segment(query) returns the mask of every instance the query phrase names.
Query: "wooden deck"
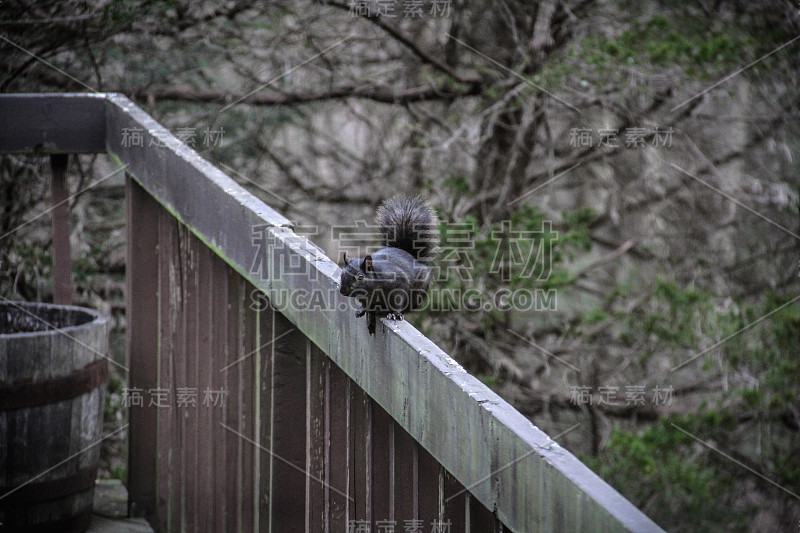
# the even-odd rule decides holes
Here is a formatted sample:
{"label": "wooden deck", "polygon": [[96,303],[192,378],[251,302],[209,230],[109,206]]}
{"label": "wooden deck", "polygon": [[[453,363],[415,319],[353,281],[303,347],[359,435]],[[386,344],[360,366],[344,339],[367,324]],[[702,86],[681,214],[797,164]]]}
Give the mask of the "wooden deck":
{"label": "wooden deck", "polygon": [[[420,524],[427,533],[440,524],[450,532],[661,531],[649,518],[406,322],[382,321],[372,337],[338,291],[337,266],[314,245],[293,232],[291,222],[254,197],[183,144],[125,97],[113,94],[56,95],[0,95],[0,153],[108,153],[127,173],[127,288],[129,389],[141,389],[145,405],[130,407],[130,511],[147,518],[157,531],[344,531],[368,525],[373,532],[393,523],[395,531]],[[306,305],[277,305],[291,295],[307,295]],[[136,131],[142,141],[132,145],[123,133]]]}

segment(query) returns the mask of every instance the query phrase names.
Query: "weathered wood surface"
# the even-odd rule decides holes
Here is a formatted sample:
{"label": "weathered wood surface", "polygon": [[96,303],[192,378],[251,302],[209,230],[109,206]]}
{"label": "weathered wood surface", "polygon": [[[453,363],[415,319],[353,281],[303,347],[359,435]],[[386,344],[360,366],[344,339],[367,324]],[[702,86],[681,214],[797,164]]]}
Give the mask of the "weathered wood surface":
{"label": "weathered wood surface", "polygon": [[76,93],[72,94],[6,94],[0,100],[0,152],[11,153],[101,153],[105,151],[106,127],[105,112],[107,95],[102,93],[93,94]]}
{"label": "weathered wood surface", "polygon": [[53,217],[53,242],[52,246],[53,252],[53,303],[61,305],[69,305],[73,302],[71,298],[72,284],[72,271],[70,237],[70,217],[66,179],[66,171],[68,160],[68,154],[55,154],[50,156],[52,175],[51,180],[51,189]]}
{"label": "weathered wood surface", "polygon": [[[155,505],[149,518],[166,530],[317,531],[344,531],[358,520],[394,522],[398,529],[420,519],[429,532],[433,519],[462,525],[467,512],[464,496],[447,505],[440,505],[450,494],[464,489],[377,404],[284,316],[267,305],[254,306],[251,294],[259,292],[181,225],[134,181],[129,181],[131,211],[152,215],[155,242],[141,234],[148,225],[140,224],[131,235],[156,250],[156,261],[143,261],[130,272],[130,290],[140,290],[149,304],[133,306],[128,319],[139,328],[131,346],[133,356],[142,356],[141,346],[133,346],[147,326],[160,341],[150,356],[149,371],[131,372],[130,389],[169,391],[173,396],[164,408],[146,405],[131,408],[132,435],[130,484],[134,512],[148,511],[148,505]],[[225,390],[225,405],[203,405],[202,390]],[[196,407],[181,406],[175,393],[181,389],[198,391]],[[473,501],[472,520],[488,520],[492,512]]]}
{"label": "weathered wood surface", "polygon": [[[495,511],[501,522],[514,531],[607,530],[659,531],[659,527],[570,454],[418,332],[406,322],[384,321],[376,336],[364,335],[363,321],[355,319],[350,301],[338,294],[338,268],[321,250],[293,232],[290,223],[182,145],[170,134],[123,97],[111,95],[108,108],[108,149],[126,164],[139,183],[204,242],[215,250],[236,272],[266,294],[273,303],[290,301],[289,295],[317,296],[321,308],[311,309],[288,305],[278,309],[290,322],[334,362],[375,404],[383,409],[462,484],[469,486],[474,499]],[[164,145],[158,157],[150,159],[142,149],[121,147],[119,130],[139,126],[145,133],[145,144]],[[354,458],[357,475],[372,474],[367,463],[360,464],[360,455]],[[254,246],[252,239],[256,234],[266,240],[266,247]],[[366,518],[371,511],[355,509],[356,519]],[[430,497],[416,504],[423,513]],[[366,490],[364,483],[356,483],[356,492]],[[359,404],[351,412],[362,416]]]}
{"label": "weathered wood surface", "polygon": [[107,372],[108,318],[89,310],[75,307],[5,301],[0,304],[0,466],[0,525],[9,530],[23,530],[27,527],[48,527],[54,531],[82,531],[88,526],[100,448],[94,445],[101,438]]}
{"label": "weathered wood surface", "polygon": [[[216,492],[210,520],[226,529],[253,524],[278,527],[275,519],[304,510],[297,523],[279,523],[281,530],[312,528],[323,505],[326,530],[339,531],[352,520],[410,516],[423,520],[456,515],[475,531],[661,531],[656,525],[575,458],[405,322],[382,321],[375,336],[366,336],[363,321],[355,319],[350,301],[338,294],[338,267],[315,246],[292,232],[291,223],[190,150],[122,95],[106,95],[105,148],[134,177],[133,195],[150,194],[161,206],[156,238],[158,264],[138,272],[158,285],[158,301],[136,306],[137,292],[129,294],[138,323],[152,329],[140,335],[159,338],[155,382],[161,386],[190,382],[192,369],[211,364],[211,374],[246,355],[245,346],[263,347],[248,362],[229,367],[222,383],[231,389],[222,419],[227,438],[212,427],[209,446],[226,467],[212,471],[225,493]],[[155,438],[158,485],[140,499],[132,489],[131,500],[156,507],[165,524],[180,528],[188,515],[200,512],[185,491],[195,484],[185,465],[199,463],[187,441],[193,427],[173,413],[158,413],[144,430],[132,427],[132,450],[137,439]],[[211,293],[193,300],[200,288],[194,285],[190,262],[206,247],[213,251]],[[207,341],[196,340],[187,351],[187,337],[201,334],[187,301],[211,307],[210,354],[203,350]],[[306,476],[302,492],[289,471],[293,466],[325,473],[324,502],[316,499],[320,493]],[[253,316],[246,300],[255,288],[266,294],[274,308],[259,309]],[[125,144],[123,130],[142,132],[141,146]],[[141,373],[152,380],[152,354]],[[290,456],[289,464],[280,460],[273,444]],[[325,394],[319,397],[313,384],[325,382]],[[304,372],[306,378],[303,387],[293,381]],[[131,285],[148,287],[148,282],[132,280]],[[212,474],[197,471],[197,481]],[[217,304],[227,306],[218,318]],[[305,306],[314,296],[317,307]],[[459,493],[465,485],[471,494]]]}

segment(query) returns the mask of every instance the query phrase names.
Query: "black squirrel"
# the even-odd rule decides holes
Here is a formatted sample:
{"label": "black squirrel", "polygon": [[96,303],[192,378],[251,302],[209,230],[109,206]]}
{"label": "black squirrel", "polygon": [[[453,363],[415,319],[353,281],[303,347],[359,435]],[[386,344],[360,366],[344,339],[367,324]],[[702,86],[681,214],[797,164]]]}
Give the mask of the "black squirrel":
{"label": "black squirrel", "polygon": [[356,313],[356,318],[366,315],[369,334],[374,334],[377,316],[384,315],[391,320],[403,320],[403,314],[421,308],[431,284],[431,268],[434,263],[439,244],[438,219],[433,209],[419,197],[399,196],[386,201],[377,209],[376,223],[380,230],[385,247],[362,258],[348,259],[347,254],[343,255],[345,265],[341,276],[340,291],[342,295],[356,298],[361,306]]}

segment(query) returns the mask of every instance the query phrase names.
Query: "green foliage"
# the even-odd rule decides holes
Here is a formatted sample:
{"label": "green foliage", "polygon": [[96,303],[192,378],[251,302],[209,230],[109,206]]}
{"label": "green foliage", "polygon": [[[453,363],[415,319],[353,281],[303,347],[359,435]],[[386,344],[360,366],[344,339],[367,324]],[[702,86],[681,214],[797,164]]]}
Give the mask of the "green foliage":
{"label": "green foliage", "polygon": [[107,385],[107,392],[105,397],[104,418],[107,421],[112,421],[116,422],[121,419],[122,406],[123,402],[122,398],[124,382],[121,378],[111,375]]}
{"label": "green foliage", "polygon": [[499,376],[492,376],[479,374],[475,376],[485,385],[491,389],[499,380]]}
{"label": "green foliage", "polygon": [[443,179],[442,185],[457,195],[462,196],[470,193],[471,188],[467,177],[463,175],[452,175],[452,174]]}
{"label": "green foliage", "polygon": [[109,2],[103,7],[100,14],[105,25],[116,28],[119,31],[128,25],[133,23],[138,20],[141,20],[142,16],[150,12],[154,2],[148,2],[142,3],[121,0]]}
{"label": "green foliage", "polygon": [[[716,411],[661,420],[638,434],[615,428],[599,457],[582,459],[593,469],[636,505],[643,509],[660,525],[670,531],[745,531],[756,509],[737,503],[738,495],[729,489],[737,483],[740,467],[729,462],[677,428],[707,439],[715,433],[722,433],[735,427],[735,420],[729,415]],[[692,516],[691,526],[687,526],[686,516]]]}
{"label": "green foliage", "polygon": [[19,270],[31,270],[35,269],[45,274],[51,273],[52,255],[49,250],[38,247],[26,246],[20,243],[16,243],[12,246],[13,254],[20,265]]}
{"label": "green foliage", "polygon": [[648,308],[641,313],[626,315],[626,322],[628,338],[645,337],[641,339],[653,346],[680,348],[688,350],[700,345],[703,339],[701,332],[709,327],[709,316],[713,308],[712,295],[692,286],[685,289],[678,288],[674,283],[657,279],[654,293]]}
{"label": "green foliage", "polygon": [[[552,310],[556,300],[556,290],[570,286],[574,281],[565,262],[574,258],[575,252],[588,250],[591,246],[588,234],[589,225],[596,215],[593,211],[584,209],[563,214],[563,221],[559,224],[546,219],[544,213],[531,206],[524,205],[510,215],[509,220],[480,225],[476,218],[467,217],[456,227],[462,232],[467,227],[474,249],[463,249],[464,241],[455,240],[448,233],[454,229],[446,224],[442,224],[442,250],[439,274],[435,276],[435,287],[427,316],[432,313],[457,311],[469,314],[477,313],[480,318],[479,329],[487,339],[493,337],[495,326],[508,323],[510,311],[531,311]],[[445,184],[455,191],[467,185],[464,177],[451,175]],[[424,318],[411,318],[421,324],[425,323]],[[447,304],[449,297],[455,302],[451,305]],[[443,213],[442,220],[449,218]]]}
{"label": "green foliage", "polygon": [[546,220],[543,213],[532,207],[525,205],[511,215],[510,220],[504,223],[494,223],[487,226],[475,242],[475,279],[485,279],[487,284],[495,288],[506,287],[513,291],[517,289],[547,289],[563,287],[571,283],[569,272],[564,266],[565,259],[575,250],[585,251],[591,246],[588,236],[588,221],[594,217],[590,210],[582,210],[571,213],[565,213],[562,228],[555,228],[551,220]]}
{"label": "green foliage", "polygon": [[[792,498],[718,452],[732,456],[791,491],[800,493],[800,444],[796,416],[800,409],[800,358],[796,357],[800,335],[800,308],[795,304],[776,310],[788,302],[787,298],[772,294],[765,295],[763,309],[733,310],[721,313],[711,306],[711,295],[693,286],[681,288],[672,282],[658,281],[649,311],[630,321],[625,341],[636,342],[642,334],[659,337],[661,347],[703,345],[696,325],[701,324],[705,336],[715,339],[724,338],[774,311],[768,319],[730,339],[720,348],[730,376],[746,374],[756,385],[734,387],[717,399],[690,414],[665,418],[637,433],[615,427],[598,457],[583,457],[586,463],[669,531],[721,530],[745,532],[756,510],[741,497],[743,491],[753,487],[788,501]],[[718,450],[713,450],[695,439],[703,440]],[[602,312],[594,311],[588,318],[602,316]]]}
{"label": "green foliage", "polygon": [[586,324],[596,324],[601,322],[607,319],[610,315],[606,312],[600,309],[593,309],[587,313],[583,320]]}
{"label": "green foliage", "polygon": [[112,464],[110,467],[111,479],[120,479],[123,483],[127,483],[127,467],[123,464]]}
{"label": "green foliage", "polygon": [[629,27],[614,37],[592,36],[581,43],[581,55],[589,64],[608,69],[615,64],[624,62],[661,67],[680,65],[685,74],[700,80],[725,72],[738,65],[744,64],[754,53],[755,40],[744,32],[730,32],[731,28],[704,24],[690,13],[677,10],[670,19],[660,14],[642,22],[634,20]]}
{"label": "green foliage", "polygon": [[96,258],[100,256],[103,252],[102,248],[94,246],[90,253],[84,254],[72,260],[72,266],[74,281],[80,283],[88,283],[101,271]]}

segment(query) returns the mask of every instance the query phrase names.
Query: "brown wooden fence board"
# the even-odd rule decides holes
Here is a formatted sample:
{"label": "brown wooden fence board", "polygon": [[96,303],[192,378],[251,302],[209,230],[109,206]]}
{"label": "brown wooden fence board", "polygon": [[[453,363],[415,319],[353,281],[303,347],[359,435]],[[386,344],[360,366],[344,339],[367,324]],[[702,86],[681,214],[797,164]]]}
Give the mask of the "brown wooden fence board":
{"label": "brown wooden fence board", "polygon": [[449,472],[445,472],[442,499],[442,503],[444,507],[444,521],[450,524],[450,531],[466,531],[466,517],[467,493],[464,488]]}
{"label": "brown wooden fence board", "polygon": [[205,405],[206,390],[212,390],[215,355],[212,343],[212,331],[214,327],[212,312],[214,303],[213,294],[213,264],[215,260],[219,261],[207,247],[198,245],[197,292],[196,304],[197,308],[197,376],[196,381],[197,395],[196,399],[197,419],[197,458],[195,464],[197,475],[194,502],[199,530],[207,531],[213,528],[213,522],[215,467],[213,452],[214,440],[212,434],[221,434],[219,425],[214,423],[213,417],[214,409],[213,405]]}
{"label": "brown wooden fence board", "polygon": [[241,527],[241,506],[242,498],[241,489],[242,467],[241,462],[242,448],[246,444],[241,437],[241,398],[242,370],[238,360],[240,356],[240,332],[241,322],[239,314],[239,305],[243,297],[242,291],[243,281],[231,271],[228,271],[228,292],[226,306],[230,315],[227,323],[225,388],[228,392],[225,409],[225,424],[229,429],[225,437],[226,445],[226,530],[239,531]]}
{"label": "brown wooden fence board", "polygon": [[172,479],[170,459],[172,433],[171,414],[152,404],[154,391],[159,392],[163,387],[171,385],[171,359],[169,355],[172,351],[173,342],[170,315],[174,312],[169,307],[170,282],[169,265],[166,253],[170,250],[169,241],[170,233],[168,224],[175,224],[162,209],[158,211],[158,246],[159,256],[158,287],[159,301],[156,307],[159,319],[158,330],[159,339],[158,360],[158,379],[153,390],[148,391],[145,403],[148,409],[155,411],[158,421],[157,441],[158,451],[158,471],[157,484],[159,524],[169,525],[170,510],[172,506],[170,487]]}
{"label": "brown wooden fence board", "polygon": [[172,308],[177,310],[175,321],[175,348],[172,354],[173,378],[169,388],[170,410],[177,432],[173,432],[172,449],[172,461],[174,465],[173,488],[177,510],[173,515],[176,520],[176,530],[186,529],[188,520],[187,493],[190,489],[187,468],[187,461],[192,444],[187,437],[188,423],[185,407],[178,407],[178,394],[191,386],[187,380],[188,373],[189,353],[187,340],[190,335],[187,326],[190,310],[188,306],[188,292],[190,288],[187,283],[187,275],[190,261],[188,257],[189,233],[185,226],[176,223],[178,249],[174,251],[176,275],[174,274],[176,299],[178,303]]}
{"label": "brown wooden fence board", "polygon": [[372,508],[371,512],[373,528],[378,521],[385,521],[389,523],[394,520],[394,488],[392,484],[394,462],[393,428],[395,424],[393,420],[381,407],[373,403],[371,407],[371,469],[371,498]]}
{"label": "brown wooden fence board", "polygon": [[309,474],[306,478],[306,522],[305,526],[307,531],[325,532],[326,516],[327,501],[326,497],[327,469],[325,422],[327,395],[326,385],[327,371],[327,356],[316,347],[308,343],[307,364],[306,403],[307,407],[306,420],[307,469]]}
{"label": "brown wooden fence board", "polygon": [[272,398],[273,348],[271,343],[274,337],[274,312],[270,307],[260,309],[259,318],[259,346],[261,347],[259,355],[259,399],[260,423],[258,435],[258,440],[262,447],[257,467],[259,471],[258,500],[258,519],[259,531],[270,532],[272,485],[273,481],[271,447],[272,449]]}
{"label": "brown wooden fence board", "polygon": [[394,450],[395,508],[394,514],[399,526],[407,520],[414,520],[418,518],[418,476],[417,445],[408,432],[398,425],[394,431]]}
{"label": "brown wooden fence board", "polygon": [[273,475],[272,514],[272,531],[298,532],[305,529],[306,459],[306,352],[309,342],[283,315],[275,314],[274,341],[271,346],[273,354],[272,398],[272,445],[271,466]]}
{"label": "brown wooden fence board", "polygon": [[349,521],[358,521],[370,523],[371,513],[369,497],[370,472],[369,449],[370,428],[369,419],[369,397],[359,388],[351,385],[350,390],[351,395],[350,404],[350,438],[352,453],[351,457],[350,470],[354,485],[352,495],[354,502],[353,514],[349,517]]}
{"label": "brown wooden fence board", "polygon": [[248,283],[244,283],[242,296],[238,304],[241,310],[242,329],[240,355],[241,396],[242,400],[241,411],[243,442],[241,459],[242,469],[241,491],[242,495],[242,520],[241,527],[242,531],[252,531],[254,527],[255,511],[255,501],[253,497],[257,467],[258,447],[256,429],[256,401],[254,388],[256,381],[256,363],[260,355],[259,347],[256,343],[257,339],[257,313],[247,305],[249,295],[254,288]]}
{"label": "brown wooden fence board", "polygon": [[334,532],[346,530],[348,522],[354,515],[354,506],[353,493],[354,481],[351,468],[352,454],[350,431],[351,397],[350,390],[351,382],[340,368],[332,363],[328,364],[326,416],[327,420],[326,429],[327,434],[328,482],[327,491],[329,531]]}
{"label": "brown wooden fence board", "polygon": [[167,242],[163,244],[165,251],[164,260],[169,271],[168,278],[167,301],[165,306],[169,311],[169,351],[166,355],[169,369],[168,379],[162,382],[162,388],[166,390],[168,407],[162,409],[162,417],[168,417],[171,429],[169,442],[168,459],[170,480],[169,485],[169,496],[171,504],[169,528],[173,531],[180,531],[185,515],[184,459],[185,421],[177,407],[176,400],[178,387],[185,387],[185,310],[183,277],[182,236],[178,222],[165,216],[163,218],[170,234]]}
{"label": "brown wooden fence board", "polygon": [[[129,298],[126,311],[127,335],[126,340],[129,366],[128,383],[129,390],[141,390],[143,403],[147,397],[143,392],[157,386],[158,379],[159,336],[158,331],[158,223],[160,206],[134,181],[126,175],[126,199],[127,259],[126,294]],[[129,422],[136,431],[130,431],[128,462],[128,489],[131,496],[129,510],[135,516],[145,515],[151,523],[156,521],[154,512],[158,506],[157,491],[159,472],[157,466],[158,412],[143,405],[131,407],[129,411]]]}
{"label": "brown wooden fence board", "polygon": [[[211,296],[211,351],[213,358],[210,391],[228,391],[226,373],[222,369],[227,363],[227,337],[229,313],[227,306],[229,267],[216,256],[212,262]],[[208,530],[219,531],[227,531],[228,495],[227,466],[228,448],[231,434],[221,426],[226,420],[226,408],[214,405],[211,409],[211,429],[208,437],[213,449],[213,479],[209,480],[213,487],[213,504],[211,508],[213,526]],[[229,394],[223,398],[225,406],[230,401]],[[208,402],[213,403],[211,397]]]}
{"label": "brown wooden fence board", "polygon": [[417,456],[418,460],[418,519],[421,523],[424,530],[431,531],[433,522],[440,519],[439,508],[440,472],[440,464],[423,448],[418,445],[418,452]]}
{"label": "brown wooden fence board", "polygon": [[184,325],[186,338],[185,343],[185,352],[186,364],[184,410],[178,409],[185,423],[185,443],[183,449],[184,460],[183,464],[184,476],[185,526],[188,531],[196,531],[200,528],[197,521],[199,510],[198,501],[200,468],[206,468],[198,462],[199,448],[198,418],[200,413],[197,408],[199,341],[199,309],[207,304],[199,298],[198,278],[199,274],[199,241],[192,235],[188,233],[184,250],[184,280],[185,302]]}
{"label": "brown wooden fence board", "polygon": [[490,533],[502,533],[502,528],[496,516],[482,505],[478,500],[469,495],[469,533],[483,532]]}

